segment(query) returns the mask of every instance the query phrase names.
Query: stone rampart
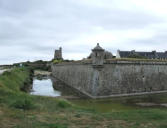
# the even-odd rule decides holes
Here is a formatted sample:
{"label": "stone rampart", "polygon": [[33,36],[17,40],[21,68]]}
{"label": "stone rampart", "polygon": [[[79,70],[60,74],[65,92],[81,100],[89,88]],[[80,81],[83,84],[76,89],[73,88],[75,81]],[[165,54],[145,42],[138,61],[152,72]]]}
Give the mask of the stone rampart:
{"label": "stone rampart", "polygon": [[63,82],[67,85],[76,89],[93,98],[98,98],[114,96],[123,96],[134,95],[154,93],[158,93],[167,91],[167,62],[149,61],[136,61],[106,60],[104,64],[99,66],[95,66],[90,63],[77,62],[58,64],[53,64],[52,67],[52,73],[54,78],[59,80]]}
{"label": "stone rampart", "polygon": [[84,93],[92,94],[92,84],[93,70],[92,65],[88,64],[70,63],[63,63],[65,64],[60,64],[52,65],[52,74],[56,81],[61,81],[61,83],[65,83],[65,84],[78,90]]}

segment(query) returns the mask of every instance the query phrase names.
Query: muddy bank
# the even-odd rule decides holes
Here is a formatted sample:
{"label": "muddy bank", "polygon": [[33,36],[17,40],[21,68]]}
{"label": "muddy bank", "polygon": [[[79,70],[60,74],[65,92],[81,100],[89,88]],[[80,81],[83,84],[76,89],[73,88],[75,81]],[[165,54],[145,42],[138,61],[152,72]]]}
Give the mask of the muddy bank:
{"label": "muddy bank", "polygon": [[33,83],[34,71],[31,69],[29,69],[29,75],[27,76],[30,76],[26,78],[24,82],[22,88],[21,86],[20,90],[26,92],[30,92],[32,88]]}
{"label": "muddy bank", "polygon": [[38,78],[36,79],[41,79],[42,81],[43,78],[47,78],[51,76],[51,72],[39,70],[34,70],[34,77]]}

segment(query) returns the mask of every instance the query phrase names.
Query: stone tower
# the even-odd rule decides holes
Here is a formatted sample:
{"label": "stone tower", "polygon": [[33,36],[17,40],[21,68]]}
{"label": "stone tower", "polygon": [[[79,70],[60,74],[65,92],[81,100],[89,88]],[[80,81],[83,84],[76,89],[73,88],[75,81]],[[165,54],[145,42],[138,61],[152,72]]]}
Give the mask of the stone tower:
{"label": "stone tower", "polygon": [[101,47],[100,46],[98,42],[97,45],[93,50],[92,48],[92,60],[93,66],[102,66],[104,63],[104,49]]}
{"label": "stone tower", "polygon": [[59,50],[55,50],[54,59],[58,60],[62,60],[63,59],[62,56],[62,48],[60,46]]}

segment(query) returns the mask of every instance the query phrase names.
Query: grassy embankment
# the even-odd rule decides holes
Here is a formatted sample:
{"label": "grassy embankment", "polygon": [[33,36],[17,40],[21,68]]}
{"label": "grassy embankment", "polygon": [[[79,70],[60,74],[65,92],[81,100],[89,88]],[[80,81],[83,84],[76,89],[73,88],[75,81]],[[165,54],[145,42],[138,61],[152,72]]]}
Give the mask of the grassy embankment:
{"label": "grassy embankment", "polygon": [[[0,76],[0,128],[167,128],[167,109],[163,108],[140,108],[135,106],[131,106],[124,104],[125,100],[120,98],[113,100],[113,104],[111,108],[112,111],[107,113],[102,113],[98,112],[93,109],[85,109],[77,107],[64,100],[49,97],[31,96],[30,95],[20,91],[20,88],[22,88],[30,82],[30,71],[27,69],[15,68],[11,72],[7,72]],[[163,96],[159,95],[157,101],[167,102],[167,96],[163,95]]]}

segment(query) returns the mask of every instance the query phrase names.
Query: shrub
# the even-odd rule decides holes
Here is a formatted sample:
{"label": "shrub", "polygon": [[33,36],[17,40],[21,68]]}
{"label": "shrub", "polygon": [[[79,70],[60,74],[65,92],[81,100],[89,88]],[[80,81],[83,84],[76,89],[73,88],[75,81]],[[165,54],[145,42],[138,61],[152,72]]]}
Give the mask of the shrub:
{"label": "shrub", "polygon": [[56,64],[61,63],[63,61],[61,60],[53,60],[53,63]]}
{"label": "shrub", "polygon": [[18,100],[17,100],[13,103],[12,103],[11,107],[17,108],[18,109],[29,110],[34,108],[35,107],[32,101],[33,100],[27,99],[20,99]]}
{"label": "shrub", "polygon": [[72,105],[68,102],[64,100],[60,100],[59,102],[58,100],[57,106],[61,108],[66,108],[71,106]]}

